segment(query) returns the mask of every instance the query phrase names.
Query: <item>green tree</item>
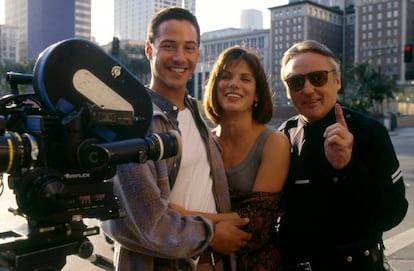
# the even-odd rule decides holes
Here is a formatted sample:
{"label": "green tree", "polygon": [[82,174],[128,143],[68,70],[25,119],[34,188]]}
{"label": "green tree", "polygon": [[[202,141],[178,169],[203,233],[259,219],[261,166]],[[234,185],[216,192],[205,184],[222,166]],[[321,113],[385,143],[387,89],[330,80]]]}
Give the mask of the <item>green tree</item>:
{"label": "green tree", "polygon": [[[111,55],[116,58],[134,75],[142,82],[146,83],[149,79],[150,73],[150,67],[149,62],[145,54],[145,45],[132,44],[128,43],[125,44],[121,41],[116,42],[117,38],[114,38],[114,41],[112,42]],[[116,54],[114,54],[114,43],[116,48]]]}
{"label": "green tree", "polygon": [[145,54],[145,47],[142,45],[136,45],[126,44],[122,49],[120,53],[119,59],[130,71],[134,75],[141,81],[145,83],[148,81],[150,73],[150,65],[148,60]]}
{"label": "green tree", "polygon": [[119,56],[120,42],[119,38],[115,37],[113,37],[111,53],[114,57],[118,57]]}
{"label": "green tree", "polygon": [[347,99],[346,103],[351,107],[362,112],[369,112],[375,116],[382,116],[384,112],[383,107],[384,101],[390,99],[394,99],[394,93],[398,91],[395,80],[389,76],[386,75],[372,67],[369,63],[364,62],[362,63],[355,63],[350,71],[350,75],[348,78],[348,84],[350,91],[347,92]]}

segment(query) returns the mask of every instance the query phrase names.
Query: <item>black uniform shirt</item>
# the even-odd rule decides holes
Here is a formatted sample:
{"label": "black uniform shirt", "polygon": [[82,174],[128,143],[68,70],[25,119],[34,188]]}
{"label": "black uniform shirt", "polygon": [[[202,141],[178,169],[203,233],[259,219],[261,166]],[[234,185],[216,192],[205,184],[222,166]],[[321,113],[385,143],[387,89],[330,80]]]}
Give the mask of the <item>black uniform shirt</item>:
{"label": "black uniform shirt", "polygon": [[361,114],[344,108],[344,114],[349,130],[354,136],[354,142],[351,161],[343,170],[336,170],[329,163],[324,154],[324,141],[323,134],[326,128],[336,121],[333,108],[322,120],[307,125],[300,116],[293,117],[281,125],[280,130],[284,131],[290,138],[292,145],[292,156],[290,172],[285,189],[286,197],[286,213],[282,221],[280,234],[285,257],[301,260],[316,257],[326,257],[344,248],[360,246],[373,246],[381,238],[382,232],[391,228],[398,224],[405,215],[408,204],[405,198],[405,189],[399,164],[387,130],[380,123]]}

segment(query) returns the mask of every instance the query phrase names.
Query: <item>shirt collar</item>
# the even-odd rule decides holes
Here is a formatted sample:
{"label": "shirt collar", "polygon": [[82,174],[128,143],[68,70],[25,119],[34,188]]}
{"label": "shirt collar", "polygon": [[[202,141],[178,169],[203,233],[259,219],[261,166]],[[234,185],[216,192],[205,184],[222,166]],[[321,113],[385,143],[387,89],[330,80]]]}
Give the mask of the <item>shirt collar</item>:
{"label": "shirt collar", "polygon": [[167,98],[153,90],[148,88],[149,89],[149,93],[151,97],[153,103],[157,106],[158,106],[161,111],[168,116],[173,116],[176,120],[178,113],[178,107],[174,104],[170,102]]}

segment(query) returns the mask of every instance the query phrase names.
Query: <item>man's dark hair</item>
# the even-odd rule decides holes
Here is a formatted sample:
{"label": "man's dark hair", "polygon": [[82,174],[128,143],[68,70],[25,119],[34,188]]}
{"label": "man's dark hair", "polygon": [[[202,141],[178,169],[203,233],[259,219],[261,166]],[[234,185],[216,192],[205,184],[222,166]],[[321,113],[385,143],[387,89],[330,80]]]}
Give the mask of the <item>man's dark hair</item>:
{"label": "man's dark hair", "polygon": [[197,40],[198,46],[200,43],[200,28],[197,19],[189,10],[178,7],[171,7],[160,10],[158,13],[157,12],[151,20],[148,29],[147,40],[151,43],[153,43],[158,33],[158,28],[161,23],[168,20],[175,19],[180,21],[185,20],[190,22],[195,28],[197,32]]}

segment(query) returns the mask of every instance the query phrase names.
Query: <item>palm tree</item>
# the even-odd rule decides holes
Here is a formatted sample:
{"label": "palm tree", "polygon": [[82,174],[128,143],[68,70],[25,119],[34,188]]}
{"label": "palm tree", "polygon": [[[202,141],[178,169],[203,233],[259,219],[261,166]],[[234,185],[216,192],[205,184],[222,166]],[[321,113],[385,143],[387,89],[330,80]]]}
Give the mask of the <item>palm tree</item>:
{"label": "palm tree", "polygon": [[379,70],[374,69],[370,64],[366,62],[355,63],[350,71],[350,87],[354,89],[349,96],[348,94],[348,100],[349,106],[364,112],[370,112],[375,116],[382,116],[384,112],[383,107],[383,103],[385,99],[394,99],[394,94],[397,90],[396,83],[391,77],[384,74]]}

